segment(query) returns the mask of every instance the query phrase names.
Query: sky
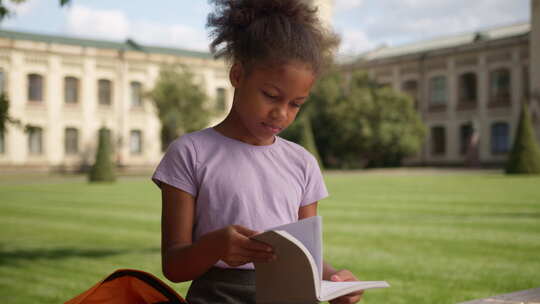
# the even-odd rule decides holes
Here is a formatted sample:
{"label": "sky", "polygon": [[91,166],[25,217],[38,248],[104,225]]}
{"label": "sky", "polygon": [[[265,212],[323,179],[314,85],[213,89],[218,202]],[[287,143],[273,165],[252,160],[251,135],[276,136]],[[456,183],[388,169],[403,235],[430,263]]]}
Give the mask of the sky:
{"label": "sky", "polygon": [[[140,43],[196,50],[208,51],[209,38],[205,27],[207,14],[213,9],[207,0],[162,0],[158,1],[128,0],[75,0],[67,7],[59,7],[57,0],[27,0],[24,4],[12,5],[15,15],[3,21],[0,28],[8,30],[14,30],[97,39],[120,41],[130,38]],[[476,31],[488,28],[530,21],[530,0],[334,0],[334,13],[332,22],[334,29],[343,39],[339,51],[340,55],[355,55],[383,45],[391,46],[405,44],[437,37]]]}

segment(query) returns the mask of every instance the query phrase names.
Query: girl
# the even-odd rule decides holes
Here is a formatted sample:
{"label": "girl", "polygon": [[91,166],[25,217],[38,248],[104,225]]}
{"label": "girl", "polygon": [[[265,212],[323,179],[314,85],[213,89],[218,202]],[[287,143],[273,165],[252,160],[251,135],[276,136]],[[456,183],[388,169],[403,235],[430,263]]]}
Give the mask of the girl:
{"label": "girl", "polygon": [[[218,57],[224,56],[231,61],[230,82],[235,89],[232,108],[226,119],[214,127],[184,135],[171,144],[152,178],[162,190],[162,261],[164,275],[173,282],[193,280],[187,295],[189,304],[208,303],[255,303],[255,294],[253,262],[265,262],[276,258],[270,246],[250,239],[252,235],[273,227],[317,215],[317,201],[328,195],[319,167],[315,158],[300,146],[281,138],[276,135],[289,126],[306,100],[318,74],[337,42],[337,37],[323,29],[319,23],[315,11],[301,0],[214,0],[217,9],[207,19],[214,39],[211,45],[212,52]],[[325,263],[323,278],[336,281],[357,280],[348,270],[337,271]],[[354,303],[360,300],[360,292],[336,299],[333,303]]]}

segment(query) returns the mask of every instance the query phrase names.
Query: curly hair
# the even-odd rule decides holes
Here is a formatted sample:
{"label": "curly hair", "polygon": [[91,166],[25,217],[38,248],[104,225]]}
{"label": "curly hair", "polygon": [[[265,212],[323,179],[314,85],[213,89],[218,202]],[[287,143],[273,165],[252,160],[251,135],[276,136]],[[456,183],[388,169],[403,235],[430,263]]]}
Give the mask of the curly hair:
{"label": "curly hair", "polygon": [[210,31],[210,36],[213,40],[210,45],[210,49],[215,58],[224,57],[232,62],[240,62],[249,69],[255,65],[280,63],[295,60],[309,65],[315,75],[319,74],[322,68],[332,61],[333,52],[339,43],[339,37],[328,29],[322,26],[317,16],[317,10],[308,5],[302,0],[212,0],[215,6],[215,11],[209,14],[207,24]]}

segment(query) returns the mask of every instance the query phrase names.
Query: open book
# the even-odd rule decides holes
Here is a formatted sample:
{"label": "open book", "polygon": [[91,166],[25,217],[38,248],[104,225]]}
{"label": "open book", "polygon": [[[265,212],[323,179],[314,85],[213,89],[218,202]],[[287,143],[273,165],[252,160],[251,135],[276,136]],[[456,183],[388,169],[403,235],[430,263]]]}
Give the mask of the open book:
{"label": "open book", "polygon": [[380,288],[389,287],[389,283],[382,281],[334,282],[322,280],[323,261],[322,256],[322,225],[320,216],[315,216],[297,222],[274,228],[251,238],[272,245],[277,256],[277,260],[267,263],[255,263],[256,277],[256,302],[262,304],[311,304],[334,299],[352,292],[373,288]]}

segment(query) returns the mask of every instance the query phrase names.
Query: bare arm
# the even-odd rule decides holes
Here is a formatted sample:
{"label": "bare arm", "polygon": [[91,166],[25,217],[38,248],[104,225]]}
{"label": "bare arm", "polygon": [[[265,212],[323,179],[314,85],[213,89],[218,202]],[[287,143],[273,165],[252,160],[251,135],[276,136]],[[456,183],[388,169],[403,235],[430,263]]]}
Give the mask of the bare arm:
{"label": "bare arm", "polygon": [[163,183],[162,188],[162,266],[164,275],[173,282],[177,282],[193,280],[203,274],[220,259],[232,266],[238,266],[249,262],[258,261],[262,262],[271,260],[274,256],[269,246],[248,238],[256,232],[241,226],[230,226],[208,233],[193,243],[192,236],[195,213],[195,198],[188,193]]}

